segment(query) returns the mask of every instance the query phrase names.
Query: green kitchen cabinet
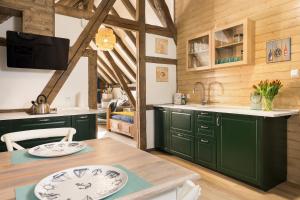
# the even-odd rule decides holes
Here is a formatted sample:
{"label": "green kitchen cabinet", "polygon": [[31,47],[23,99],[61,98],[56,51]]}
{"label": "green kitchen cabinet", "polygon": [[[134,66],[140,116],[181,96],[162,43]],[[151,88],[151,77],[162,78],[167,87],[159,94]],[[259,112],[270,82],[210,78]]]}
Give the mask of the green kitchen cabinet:
{"label": "green kitchen cabinet", "polygon": [[[72,127],[76,129],[76,133],[73,140],[79,141],[83,140],[94,139],[96,138],[96,114],[88,114],[86,115],[59,116],[57,117],[45,117],[22,119],[10,120],[6,120],[0,121],[0,136],[6,133],[11,132],[30,130],[51,128],[55,128]],[[28,148],[42,144],[51,142],[55,142],[60,141],[63,137],[52,137],[54,138],[38,139],[19,142],[20,145],[26,148]],[[0,141],[0,152],[7,151],[5,143]]]}
{"label": "green kitchen cabinet", "polygon": [[163,150],[169,152],[170,150],[170,139],[169,120],[169,109],[165,108],[157,108],[154,110],[155,120],[155,148]]}
{"label": "green kitchen cabinet", "polygon": [[32,130],[37,129],[56,128],[67,127],[71,127],[71,116],[61,116],[59,117],[48,117],[34,118],[24,119],[12,120],[11,124],[12,123],[13,124],[12,128],[12,132],[17,131]]}
{"label": "green kitchen cabinet", "polygon": [[186,134],[189,135],[194,136],[194,115],[193,117],[194,112],[191,110],[174,109],[170,109],[170,130],[173,131]]}
{"label": "green kitchen cabinet", "polygon": [[170,145],[171,153],[172,153],[187,160],[193,161],[194,159],[194,137],[190,135],[178,132],[176,132],[171,130],[171,147]]}
{"label": "green kitchen cabinet", "polygon": [[74,137],[74,140],[79,141],[83,140],[96,139],[96,115],[92,114],[91,115],[85,114],[87,115],[78,115],[72,116],[72,127],[76,129],[76,133]]}
{"label": "green kitchen cabinet", "polygon": [[287,142],[286,134],[287,132],[287,119],[283,117],[273,118],[268,118],[252,116],[246,116],[230,114],[221,114],[221,119],[219,127],[219,131],[217,137],[217,170],[222,173],[233,177],[265,190],[269,189],[286,180],[287,156],[286,152]]}
{"label": "green kitchen cabinet", "polygon": [[210,137],[204,136],[198,136],[200,137],[196,137],[195,142],[195,159],[194,157],[195,163],[196,163],[209,168],[215,170],[217,165],[217,152],[216,154],[217,149],[217,145],[215,140]]}

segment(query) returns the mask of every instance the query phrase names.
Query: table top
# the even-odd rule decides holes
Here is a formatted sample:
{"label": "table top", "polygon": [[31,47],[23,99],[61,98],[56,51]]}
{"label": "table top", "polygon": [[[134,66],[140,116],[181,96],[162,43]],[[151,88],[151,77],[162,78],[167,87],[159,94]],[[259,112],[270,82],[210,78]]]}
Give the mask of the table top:
{"label": "table top", "polygon": [[10,161],[11,153],[9,152],[0,153],[0,188],[1,200],[8,199],[15,199],[15,188],[21,186],[37,183],[43,178],[52,173],[65,169],[77,166],[86,165],[111,165],[118,164],[123,166],[136,174],[153,185],[153,187],[137,192],[121,198],[122,199],[141,199],[142,196],[145,199],[153,197],[177,187],[187,180],[197,180],[200,178],[198,174],[145,152],[116,141],[110,138],[106,138],[98,140],[87,140],[86,143],[94,149],[93,151],[81,154],[75,154],[68,156],[30,162],[22,164],[13,165]]}

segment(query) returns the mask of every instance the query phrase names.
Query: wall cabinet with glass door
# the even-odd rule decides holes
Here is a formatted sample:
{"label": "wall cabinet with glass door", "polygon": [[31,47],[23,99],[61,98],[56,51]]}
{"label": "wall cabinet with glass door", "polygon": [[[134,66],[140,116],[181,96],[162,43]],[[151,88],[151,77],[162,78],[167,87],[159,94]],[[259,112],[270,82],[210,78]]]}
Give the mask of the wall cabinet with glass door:
{"label": "wall cabinet with glass door", "polygon": [[213,37],[212,42],[213,49],[212,50],[212,61],[213,63],[212,68],[228,67],[235,66],[244,65],[253,63],[254,53],[254,22],[246,18],[245,20],[227,25],[225,26],[216,28],[213,32],[212,37]]}
{"label": "wall cabinet with glass door", "polygon": [[192,38],[187,41],[187,70],[189,71],[204,70],[211,69],[211,32],[206,32]]}

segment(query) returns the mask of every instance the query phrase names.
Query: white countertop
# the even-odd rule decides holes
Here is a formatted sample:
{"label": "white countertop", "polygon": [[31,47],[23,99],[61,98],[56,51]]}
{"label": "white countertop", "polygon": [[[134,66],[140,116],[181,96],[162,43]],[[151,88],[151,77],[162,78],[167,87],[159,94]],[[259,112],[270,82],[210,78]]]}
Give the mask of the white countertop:
{"label": "white countertop", "polygon": [[4,113],[0,113],[0,120],[8,120],[21,119],[38,118],[51,117],[68,116],[75,115],[94,114],[101,112],[101,110],[92,109],[84,108],[71,108],[69,109],[58,109],[57,113],[49,114],[43,114],[35,115],[31,115],[25,112],[18,112]]}
{"label": "white countertop", "polygon": [[211,112],[225,113],[234,114],[248,115],[252,116],[273,117],[277,117],[288,116],[297,115],[299,114],[299,110],[295,109],[274,109],[273,111],[253,110],[252,110],[248,107],[227,106],[226,106],[204,105],[204,106],[196,104],[178,105],[170,104],[163,104],[159,105],[154,105],[154,107],[176,108],[180,109],[193,110]]}

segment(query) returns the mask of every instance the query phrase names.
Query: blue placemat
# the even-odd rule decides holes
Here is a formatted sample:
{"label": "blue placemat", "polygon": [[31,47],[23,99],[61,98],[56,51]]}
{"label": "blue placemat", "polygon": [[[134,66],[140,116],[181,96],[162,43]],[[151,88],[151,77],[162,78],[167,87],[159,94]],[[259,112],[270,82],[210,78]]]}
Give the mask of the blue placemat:
{"label": "blue placemat", "polygon": [[[113,165],[116,167],[126,172],[128,176],[128,181],[126,185],[126,186],[116,193],[104,199],[107,200],[113,200],[132,193],[140,191],[144,189],[146,189],[152,186],[152,184],[151,184],[140,177],[138,176],[134,173],[128,170],[124,167],[120,165]],[[16,200],[39,200],[35,197],[34,192],[35,184],[31,185],[29,185],[21,187],[17,187],[16,190]]]}
{"label": "blue placemat", "polygon": [[[46,158],[33,156],[28,153],[27,150],[16,150],[18,151],[13,151],[11,157],[11,163],[14,164],[20,164],[35,161],[40,160],[51,159],[55,159],[53,158]],[[86,148],[81,151],[74,154],[74,155],[81,154],[93,151],[94,149],[92,147],[88,146]]]}

